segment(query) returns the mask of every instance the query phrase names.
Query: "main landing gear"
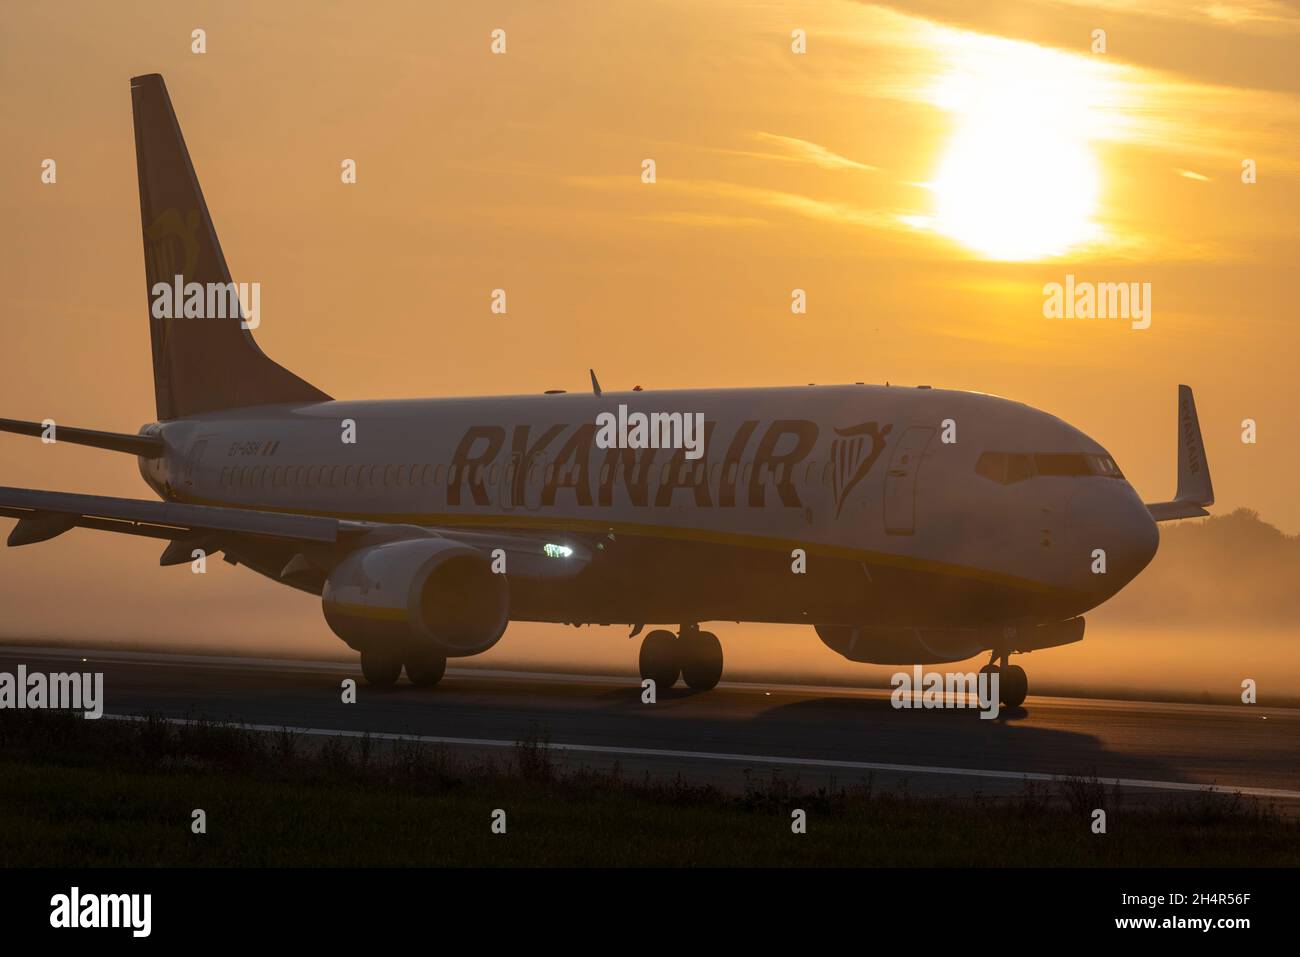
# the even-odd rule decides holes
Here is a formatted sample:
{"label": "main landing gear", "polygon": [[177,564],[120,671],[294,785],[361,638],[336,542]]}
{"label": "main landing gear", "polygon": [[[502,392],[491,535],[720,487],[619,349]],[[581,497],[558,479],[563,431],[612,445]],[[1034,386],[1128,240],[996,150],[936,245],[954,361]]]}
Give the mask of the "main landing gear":
{"label": "main landing gear", "polygon": [[643,679],[654,679],[657,689],[662,690],[672,687],[680,676],[688,687],[696,691],[709,691],[719,683],[723,668],[723,652],[719,641],[713,633],[700,631],[697,624],[683,625],[678,635],[666,630],[655,630],[648,633],[642,641],[640,652],[640,672]]}
{"label": "main landing gear", "polygon": [[[1010,708],[1016,708],[1022,705],[1027,695],[1028,684],[1026,672],[1019,666],[1008,663],[1009,653],[1004,652],[1000,654],[996,650],[991,653],[990,662],[981,669],[981,674],[999,674],[999,696],[1002,704]],[[995,662],[1001,657],[1001,667]]]}
{"label": "main landing gear", "polygon": [[369,684],[386,687],[396,683],[404,667],[411,684],[421,687],[433,687],[445,676],[446,658],[434,650],[421,646],[412,646],[403,650],[387,647],[372,647],[362,651],[360,660],[363,674]]}

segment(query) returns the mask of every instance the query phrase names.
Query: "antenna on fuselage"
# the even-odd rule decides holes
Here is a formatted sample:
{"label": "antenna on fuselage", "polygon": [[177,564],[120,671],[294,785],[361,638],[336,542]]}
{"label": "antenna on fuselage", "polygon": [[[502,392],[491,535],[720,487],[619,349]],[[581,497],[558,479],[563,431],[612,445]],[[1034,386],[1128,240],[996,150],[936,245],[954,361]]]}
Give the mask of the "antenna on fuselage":
{"label": "antenna on fuselage", "polygon": [[593,369],[589,369],[593,391],[596,397],[602,397],[602,390]]}

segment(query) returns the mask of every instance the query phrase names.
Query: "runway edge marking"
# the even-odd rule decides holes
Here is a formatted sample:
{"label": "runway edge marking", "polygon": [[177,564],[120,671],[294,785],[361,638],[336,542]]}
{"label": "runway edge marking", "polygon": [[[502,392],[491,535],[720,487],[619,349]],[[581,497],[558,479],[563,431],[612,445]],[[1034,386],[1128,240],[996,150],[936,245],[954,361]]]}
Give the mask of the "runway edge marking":
{"label": "runway edge marking", "polygon": [[[754,763],[774,765],[970,777],[1019,781],[1062,782],[1079,779],[1077,775],[1060,775],[1041,772],[1022,772],[840,760],[575,744],[539,741],[534,746],[552,751],[657,758],[676,758],[735,763]],[[159,718],[104,713],[104,719],[137,722],[155,720],[174,725],[206,724],[262,732],[348,738],[366,738],[370,740],[494,748],[513,748],[520,744],[516,741],[284,726],[163,717]],[[1300,791],[1280,789],[1121,778],[1097,777],[1098,782],[1137,789],[1229,794],[1300,801]]]}

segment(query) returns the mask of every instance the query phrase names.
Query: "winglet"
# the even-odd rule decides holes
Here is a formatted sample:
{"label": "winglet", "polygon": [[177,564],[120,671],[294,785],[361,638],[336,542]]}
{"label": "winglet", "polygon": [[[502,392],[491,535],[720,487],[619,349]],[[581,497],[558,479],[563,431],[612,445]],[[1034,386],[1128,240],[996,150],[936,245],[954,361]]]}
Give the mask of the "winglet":
{"label": "winglet", "polygon": [[1188,385],[1180,385],[1178,396],[1178,455],[1177,488],[1174,501],[1147,505],[1148,509],[1155,521],[1164,521],[1209,515],[1204,507],[1214,504],[1214,492],[1192,391]]}

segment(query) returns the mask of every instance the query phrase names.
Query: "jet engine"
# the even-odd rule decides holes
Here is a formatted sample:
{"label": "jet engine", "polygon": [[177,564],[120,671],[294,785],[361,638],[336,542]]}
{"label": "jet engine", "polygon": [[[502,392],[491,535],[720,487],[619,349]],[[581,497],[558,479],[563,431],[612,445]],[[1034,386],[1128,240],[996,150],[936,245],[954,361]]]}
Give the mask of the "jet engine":
{"label": "jet engine", "polygon": [[438,537],[419,537],[364,546],[347,555],[327,576],[322,592],[323,613],[331,629],[350,646],[360,651],[385,646],[408,647],[413,643],[433,648],[449,658],[476,655],[491,648],[504,633],[509,617],[509,589],[505,575],[493,573],[488,555],[469,545]]}

